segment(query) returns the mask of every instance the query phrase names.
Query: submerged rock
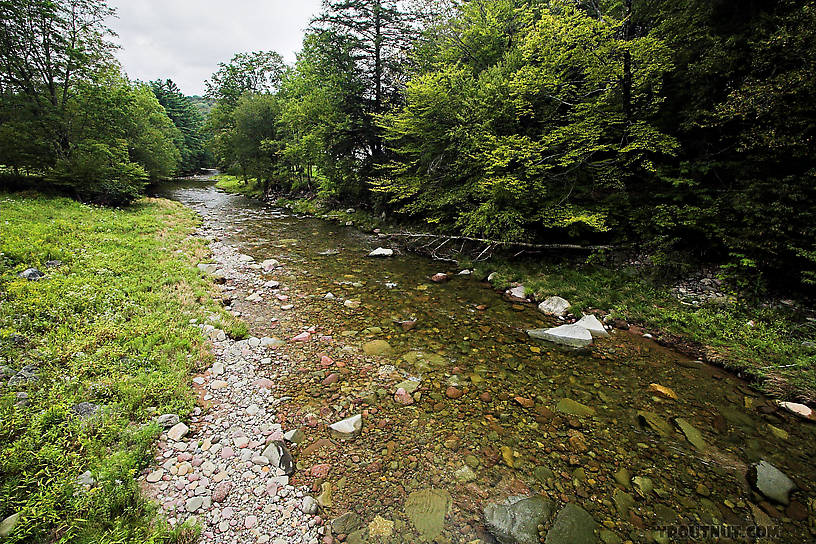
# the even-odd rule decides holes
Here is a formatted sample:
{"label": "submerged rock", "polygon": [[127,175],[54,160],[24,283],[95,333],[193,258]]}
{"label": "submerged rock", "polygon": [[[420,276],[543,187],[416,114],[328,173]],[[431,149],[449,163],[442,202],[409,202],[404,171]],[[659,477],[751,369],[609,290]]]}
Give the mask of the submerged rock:
{"label": "submerged rock", "polygon": [[362,414],[358,414],[330,425],[329,427],[333,434],[338,437],[344,439],[352,438],[356,436],[362,431]]}
{"label": "submerged rock", "polygon": [[790,492],[797,488],[794,482],[786,475],[774,466],[764,460],[762,460],[750,468],[748,474],[748,480],[754,489],[767,498],[780,504],[786,505],[790,503],[789,496]]}
{"label": "submerged rock", "polygon": [[375,340],[364,344],[363,349],[366,355],[373,356],[382,356],[389,355],[393,353],[393,349],[387,341],[381,340]]}
{"label": "submerged rock", "polygon": [[491,534],[502,544],[537,544],[540,538],[538,530],[538,525],[544,525],[549,519],[553,511],[553,501],[541,495],[533,495],[531,496],[512,496],[502,502],[488,504],[484,509],[484,515],[487,527]]}
{"label": "submerged rock", "polygon": [[451,495],[445,490],[429,488],[412,493],[407,498],[405,504],[405,512],[407,517],[425,541],[432,541],[441,535],[444,525],[444,521],[451,504]]}
{"label": "submerged rock", "polygon": [[706,450],[706,444],[704,439],[699,430],[686,420],[682,418],[675,418],[673,421],[687,439],[697,450],[702,451]]}
{"label": "submerged rock", "polygon": [[539,329],[527,330],[527,334],[532,338],[549,341],[557,344],[580,348],[588,346],[592,343],[592,334],[585,328],[574,324],[572,325],[563,325],[558,327],[547,329]]}
{"label": "submerged rock", "polygon": [[598,528],[598,524],[590,514],[580,507],[572,503],[567,503],[558,514],[552,527],[548,532],[546,537],[545,544],[595,544],[598,542],[595,532]]}
{"label": "submerged rock", "polygon": [[558,411],[566,414],[581,417],[590,417],[595,415],[595,409],[568,398],[564,398],[559,401],[556,407]]}
{"label": "submerged rock", "polygon": [[566,299],[558,296],[552,296],[541,302],[538,306],[539,311],[547,315],[552,315],[558,317],[564,316],[571,305]]}
{"label": "submerged rock", "polygon": [[639,411],[637,414],[638,420],[641,426],[650,428],[662,436],[670,436],[673,432],[672,426],[667,421],[656,414],[657,413],[646,411]]}
{"label": "submerged rock", "polygon": [[362,524],[362,521],[359,515],[354,512],[347,512],[342,515],[332,520],[330,524],[332,532],[336,535],[339,534],[349,534],[360,528]]}

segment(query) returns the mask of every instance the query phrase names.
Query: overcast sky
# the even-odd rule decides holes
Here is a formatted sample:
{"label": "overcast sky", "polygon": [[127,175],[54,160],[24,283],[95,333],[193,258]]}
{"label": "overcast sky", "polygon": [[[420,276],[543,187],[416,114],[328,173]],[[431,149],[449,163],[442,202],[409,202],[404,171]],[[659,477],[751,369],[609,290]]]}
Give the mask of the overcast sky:
{"label": "overcast sky", "polygon": [[262,50],[274,50],[282,54],[287,62],[292,62],[301,45],[304,30],[312,16],[318,14],[322,0],[109,0],[109,5],[118,9],[118,18],[110,21],[109,25],[119,36],[118,41],[122,48],[116,54],[131,79],[147,80],[172,78],[186,95],[204,94],[204,81],[217,69],[217,63],[229,60],[235,53]]}

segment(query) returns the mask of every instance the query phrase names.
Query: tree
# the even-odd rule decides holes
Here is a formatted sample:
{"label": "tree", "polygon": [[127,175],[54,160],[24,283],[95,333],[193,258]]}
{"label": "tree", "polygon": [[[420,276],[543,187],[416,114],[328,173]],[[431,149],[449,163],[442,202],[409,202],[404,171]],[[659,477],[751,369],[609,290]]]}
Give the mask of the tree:
{"label": "tree", "polygon": [[204,118],[189,97],[185,96],[171,79],[151,81],[150,88],[175,126],[179,129],[181,136],[175,143],[181,155],[180,170],[186,173],[190,173],[206,166],[210,160],[204,148],[204,137],[203,132]]}
{"label": "tree", "polygon": [[245,94],[253,94],[270,93],[277,89],[285,69],[282,57],[274,51],[262,52],[264,51],[236,54],[229,63],[219,63],[219,68],[206,83],[207,97],[217,100],[223,107],[234,108],[241,96]]}

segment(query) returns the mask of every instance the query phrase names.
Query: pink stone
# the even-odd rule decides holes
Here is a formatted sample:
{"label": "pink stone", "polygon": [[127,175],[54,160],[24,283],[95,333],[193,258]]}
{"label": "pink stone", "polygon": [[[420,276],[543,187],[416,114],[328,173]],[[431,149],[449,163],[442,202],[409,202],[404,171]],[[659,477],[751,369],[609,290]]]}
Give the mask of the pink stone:
{"label": "pink stone", "polygon": [[274,441],[282,441],[284,438],[283,433],[280,431],[273,431],[270,435],[266,442],[268,443]]}
{"label": "pink stone", "polygon": [[327,376],[322,382],[322,384],[326,386],[334,384],[338,382],[340,377],[338,373],[332,373]]}
{"label": "pink stone", "polygon": [[407,406],[413,404],[414,400],[412,396],[403,388],[398,388],[394,396],[394,400],[399,403]]}
{"label": "pink stone", "polygon": [[245,519],[244,525],[246,529],[250,529],[254,528],[257,524],[258,521],[256,516],[252,515],[248,515]]}
{"label": "pink stone", "polygon": [[188,476],[188,480],[192,482],[198,481],[200,479],[200,475],[196,473],[193,473]]}
{"label": "pink stone", "polygon": [[311,473],[313,477],[320,478],[325,478],[328,474],[331,468],[331,464],[318,464],[320,465],[315,465],[311,467]]}
{"label": "pink stone", "polygon": [[266,378],[262,378],[255,381],[254,384],[256,387],[261,388],[271,389],[274,385],[272,381]]}
{"label": "pink stone", "polygon": [[221,516],[225,519],[231,519],[234,514],[234,511],[232,507],[226,507],[222,510]]}
{"label": "pink stone", "polygon": [[333,360],[329,357],[325,355],[321,357],[320,364],[325,367],[331,366],[333,364]]}
{"label": "pink stone", "polygon": [[228,446],[225,446],[221,451],[220,456],[221,454],[221,458],[225,459],[229,459],[233,457],[234,456],[234,452],[232,448]]}
{"label": "pink stone", "polygon": [[195,458],[191,461],[191,465],[195,467],[198,467],[203,464],[203,459],[199,458]]}
{"label": "pink stone", "polygon": [[292,338],[291,340],[297,342],[305,342],[309,340],[311,335],[307,332],[304,332]]}
{"label": "pink stone", "polygon": [[179,462],[190,461],[192,458],[192,454],[185,452],[183,453],[178,454],[177,459]]}

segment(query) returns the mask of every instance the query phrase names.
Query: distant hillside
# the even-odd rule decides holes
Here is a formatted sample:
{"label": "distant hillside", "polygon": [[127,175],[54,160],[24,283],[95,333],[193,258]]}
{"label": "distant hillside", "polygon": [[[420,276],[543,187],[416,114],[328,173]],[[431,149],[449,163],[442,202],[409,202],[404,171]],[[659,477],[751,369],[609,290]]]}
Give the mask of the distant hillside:
{"label": "distant hillside", "polygon": [[201,113],[204,118],[208,117],[210,112],[215,104],[215,100],[209,98],[195,95],[189,97],[196,109]]}

